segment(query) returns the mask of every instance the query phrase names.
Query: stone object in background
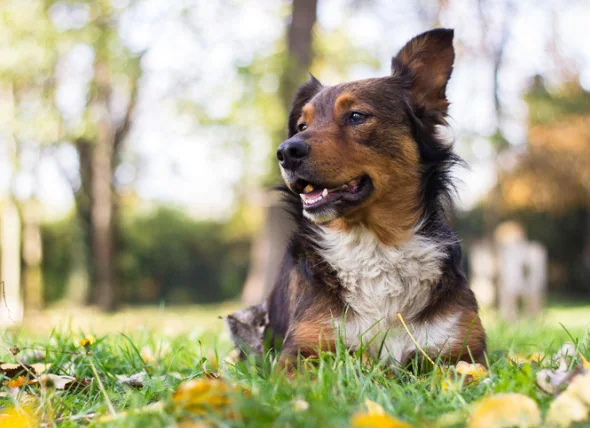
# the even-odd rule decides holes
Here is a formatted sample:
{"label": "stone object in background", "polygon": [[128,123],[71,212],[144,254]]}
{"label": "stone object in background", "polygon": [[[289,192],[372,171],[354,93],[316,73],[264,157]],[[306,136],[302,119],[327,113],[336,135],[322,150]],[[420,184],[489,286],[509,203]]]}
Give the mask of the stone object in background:
{"label": "stone object in background", "polygon": [[496,259],[493,244],[486,240],[482,240],[473,244],[469,249],[469,261],[471,281],[470,285],[475,294],[479,304],[484,308],[490,308],[494,306],[496,301],[496,288],[494,282],[494,278],[497,272]]}
{"label": "stone object in background", "polygon": [[519,316],[518,303],[521,298],[528,315],[533,316],[539,313],[542,308],[547,286],[547,251],[541,244],[528,241],[523,227],[515,222],[505,222],[498,226],[495,233],[498,265],[498,299],[500,314],[507,321],[514,321]]}

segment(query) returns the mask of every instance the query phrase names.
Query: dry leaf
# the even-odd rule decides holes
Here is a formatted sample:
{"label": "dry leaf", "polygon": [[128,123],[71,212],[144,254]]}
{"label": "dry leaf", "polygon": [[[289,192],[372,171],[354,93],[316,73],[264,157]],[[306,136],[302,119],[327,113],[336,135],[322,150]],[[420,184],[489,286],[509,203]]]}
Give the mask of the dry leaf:
{"label": "dry leaf", "polygon": [[8,387],[9,388],[19,388],[25,385],[28,385],[37,383],[38,382],[34,379],[32,380],[24,376],[19,376],[15,378],[4,382],[4,385]]}
{"label": "dry leaf", "polygon": [[545,359],[545,354],[539,352],[535,352],[530,355],[526,356],[521,354],[516,354],[509,357],[514,363],[521,364],[530,363],[534,363],[538,364]]}
{"label": "dry leaf", "polygon": [[587,360],[581,352],[579,354],[580,358],[582,361],[582,365],[584,369],[589,370],[590,370],[590,361]]}
{"label": "dry leaf", "polygon": [[385,414],[384,415],[365,413],[358,413],[353,415],[351,419],[351,427],[354,428],[411,428],[412,425]]}
{"label": "dry leaf", "polygon": [[574,422],[582,422],[590,419],[590,372],[575,376],[565,391],[558,396],[551,404],[548,412],[546,421],[548,425],[563,427],[569,426]]}
{"label": "dry leaf", "polygon": [[554,356],[553,359],[559,363],[559,370],[563,371],[567,371],[569,367],[571,360],[576,354],[576,346],[572,343],[568,342],[564,344],[561,347]]}
{"label": "dry leaf", "polygon": [[83,389],[87,387],[91,384],[91,379],[80,378],[73,376],[60,375],[52,374],[43,374],[40,379],[42,386],[46,388],[54,388],[58,390],[76,391]]}
{"label": "dry leaf", "polygon": [[118,380],[121,384],[135,388],[142,388],[144,385],[145,378],[148,374],[144,371],[137,373],[130,376],[120,375],[116,376]]}
{"label": "dry leaf", "polygon": [[31,366],[33,370],[36,375],[40,375],[44,373],[51,367],[51,363],[34,363],[36,364],[31,364]]}
{"label": "dry leaf", "polygon": [[19,364],[5,363],[0,363],[0,373],[10,378],[14,378],[23,375],[34,375],[35,371],[33,367],[29,365],[24,364],[24,365]]}
{"label": "dry leaf", "polygon": [[292,407],[294,411],[298,412],[307,411],[309,408],[309,403],[306,401],[302,399],[294,399],[292,403]]}
{"label": "dry leaf", "polygon": [[538,407],[535,401],[525,395],[512,393],[494,395],[484,398],[474,405],[474,409],[468,423],[468,428],[495,427],[493,428],[512,427],[535,427],[541,425],[541,415]]}
{"label": "dry leaf", "polygon": [[367,408],[367,413],[373,415],[385,415],[385,411],[382,406],[375,402],[368,399],[365,400],[365,405]]}
{"label": "dry leaf", "polygon": [[0,411],[0,426],[10,428],[34,428],[39,426],[37,419],[31,410],[27,408],[18,408],[13,407]]}
{"label": "dry leaf", "polygon": [[150,347],[146,346],[145,346],[140,350],[140,355],[144,363],[149,365],[153,365],[155,362],[155,358],[153,353]]}
{"label": "dry leaf", "polygon": [[352,416],[351,421],[351,428],[411,428],[411,425],[386,414],[386,413],[382,406],[377,403],[367,399],[366,398],[365,403],[367,410],[366,412],[359,412]]}
{"label": "dry leaf", "polygon": [[221,412],[227,409],[230,404],[229,395],[234,389],[224,381],[219,379],[207,378],[188,380],[180,384],[177,390],[173,395],[173,401],[178,408],[198,415],[204,415],[212,411]]}
{"label": "dry leaf", "polygon": [[460,361],[455,368],[455,372],[459,375],[465,376],[466,383],[476,382],[488,376],[488,372],[487,368],[483,365],[478,363],[472,364],[464,361]]}

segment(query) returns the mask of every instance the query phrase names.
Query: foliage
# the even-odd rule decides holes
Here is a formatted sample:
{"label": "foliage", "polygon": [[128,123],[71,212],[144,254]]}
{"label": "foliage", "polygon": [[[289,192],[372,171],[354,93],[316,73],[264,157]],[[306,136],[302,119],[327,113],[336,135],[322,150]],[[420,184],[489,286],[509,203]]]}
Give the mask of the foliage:
{"label": "foliage", "polygon": [[[249,260],[249,242],[246,237],[227,237],[228,224],[196,221],[175,210],[161,208],[147,215],[123,217],[120,240],[122,246],[117,267],[121,280],[118,286],[119,297],[122,302],[134,303],[159,302],[164,301],[172,303],[209,302],[225,300],[237,295],[245,279]],[[48,301],[55,301],[64,296],[70,270],[74,229],[73,218],[45,225],[42,233],[45,257],[43,264]]]}
{"label": "foliage", "polygon": [[[522,419],[538,422],[539,412],[544,421],[557,399],[536,386],[536,373],[560,365],[551,356],[567,341],[573,341],[575,353],[570,365],[590,356],[590,331],[578,328],[567,332],[559,327],[538,322],[508,325],[487,323],[490,339],[489,374],[479,382],[443,389],[441,376],[436,370],[419,373],[404,370],[393,373],[340,347],[333,353],[322,354],[315,364],[304,364],[291,377],[277,371],[275,356],[270,355],[257,365],[246,362],[235,363],[224,359],[230,347],[219,333],[219,323],[203,332],[205,322],[196,323],[191,332],[175,335],[135,328],[129,336],[117,333],[98,336],[95,342],[82,347],[79,340],[86,335],[67,329],[53,331],[49,337],[33,332],[15,335],[4,333],[1,337],[0,360],[32,364],[37,361],[45,362],[48,374],[92,380],[83,388],[74,390],[62,389],[36,383],[14,387],[0,386],[0,411],[14,417],[23,408],[28,409],[27,418],[64,427],[92,422],[96,426],[162,426],[198,424],[232,426],[397,426],[494,426],[491,421]],[[514,357],[533,353],[546,355],[538,362],[519,360]],[[580,381],[574,381],[567,395],[580,394]],[[141,372],[134,383],[121,381]],[[144,348],[150,349],[151,358],[145,358]],[[559,407],[564,408],[564,398],[559,398]]]}

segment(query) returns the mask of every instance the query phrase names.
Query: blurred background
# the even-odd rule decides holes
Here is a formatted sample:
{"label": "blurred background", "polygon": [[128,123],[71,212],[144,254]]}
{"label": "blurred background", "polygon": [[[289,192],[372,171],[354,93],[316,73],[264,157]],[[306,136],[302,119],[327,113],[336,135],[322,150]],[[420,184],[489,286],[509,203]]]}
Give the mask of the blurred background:
{"label": "blurred background", "polygon": [[590,3],[584,0],[400,0],[220,0],[213,2],[193,0],[0,0],[0,275],[1,285],[0,324],[6,326],[70,307],[112,312],[133,306],[167,306],[232,302],[230,306],[259,301],[268,291],[291,226],[275,196],[265,190],[280,182],[274,152],[286,134],[286,117],[293,92],[312,73],[325,84],[388,74],[390,58],[414,35],[437,26],[454,27],[457,59],[447,95],[451,102],[449,136],[471,168],[458,170],[458,199],[453,222],[466,251],[466,267],[482,306],[499,309],[505,319],[514,319],[522,311],[535,314],[555,302],[590,302],[590,49]]}

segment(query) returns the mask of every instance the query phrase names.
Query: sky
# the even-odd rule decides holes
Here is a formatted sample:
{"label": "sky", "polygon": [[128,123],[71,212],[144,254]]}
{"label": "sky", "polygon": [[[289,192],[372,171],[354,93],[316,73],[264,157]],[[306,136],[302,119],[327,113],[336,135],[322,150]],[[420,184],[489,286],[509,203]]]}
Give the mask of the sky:
{"label": "sky", "polygon": [[[237,66],[248,64],[252,58],[271,55],[284,32],[288,15],[287,3],[269,0],[235,1],[235,8],[222,8],[221,2],[175,1],[145,0],[121,21],[123,38],[137,52],[149,48],[143,60],[145,75],[141,83],[139,106],[123,164],[117,172],[117,182],[132,183],[142,200],[181,207],[196,218],[228,218],[235,203],[235,189],[245,177],[254,184],[264,173],[272,146],[269,138],[257,123],[256,112],[246,112],[239,122],[252,125],[239,137],[221,128],[203,129],[188,115],[179,113],[177,101],[170,93],[179,93],[204,107],[211,117],[223,118],[244,94],[244,86],[237,73]],[[493,150],[487,138],[495,131],[496,123],[493,100],[492,65],[481,51],[482,37],[492,43],[497,37],[503,16],[497,2],[489,2],[487,12],[492,18],[486,35],[478,24],[476,2],[450,1],[450,7],[440,15],[440,25],[455,29],[457,58],[447,94],[451,103],[449,136],[454,139],[457,150],[468,161],[470,168],[455,173],[462,183],[459,187],[459,208],[468,209],[494,184],[496,164]],[[526,143],[526,105],[521,98],[533,75],[541,73],[547,76],[550,85],[558,85],[560,75],[550,50],[557,51],[562,62],[572,64],[579,70],[582,85],[590,91],[590,51],[585,43],[590,37],[590,2],[579,1],[561,9],[555,17],[548,11],[552,1],[516,1],[517,7],[512,13],[513,29],[506,46],[505,62],[500,75],[500,96],[505,115],[500,124],[508,139],[517,149]],[[382,59],[378,68],[360,64],[347,70],[326,69],[318,78],[326,84],[388,74],[390,57],[412,36],[428,29],[410,2],[373,1],[371,5],[353,9],[343,0],[320,0],[317,33],[323,34],[338,30],[344,31],[352,48]],[[61,146],[54,157],[43,160],[39,169],[39,195],[51,216],[63,215],[71,209],[73,201],[70,188],[56,163],[56,157],[62,169],[75,170],[77,163],[74,149]],[[80,44],[69,54],[58,98],[62,110],[75,115],[85,97],[83,85],[91,76],[92,51]],[[258,89],[270,92],[277,90],[277,80],[270,70]],[[18,192],[25,196],[35,183],[23,176],[18,182]],[[188,25],[179,22],[179,11],[185,3],[197,5],[185,19]],[[0,171],[0,189],[6,193],[9,170]],[[247,152],[235,140],[248,139],[250,148]],[[7,163],[6,155],[0,151],[0,165]],[[555,27],[560,39],[553,37]]]}

